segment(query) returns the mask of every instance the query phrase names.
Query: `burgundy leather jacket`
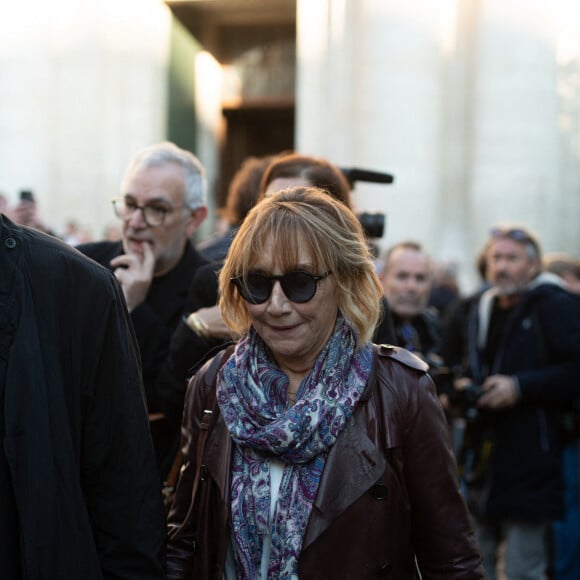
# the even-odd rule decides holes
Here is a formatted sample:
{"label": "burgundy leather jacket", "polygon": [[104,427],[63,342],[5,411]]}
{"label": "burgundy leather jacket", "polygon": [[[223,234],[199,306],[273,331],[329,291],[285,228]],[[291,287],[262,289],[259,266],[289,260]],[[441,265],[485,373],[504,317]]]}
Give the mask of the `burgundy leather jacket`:
{"label": "burgundy leather jacket", "polygon": [[[402,348],[377,346],[368,385],[353,416],[329,453],[305,534],[298,566],[300,579],[340,579],[391,578],[403,580],[416,578],[415,558],[423,579],[480,579],[485,577],[478,548],[458,486],[455,461],[449,443],[448,428],[424,363]],[[216,404],[214,408],[213,424],[206,443],[196,506],[191,506],[191,492],[196,466],[197,440],[207,392],[214,387],[219,362],[213,359],[193,378],[188,390],[183,427],[185,462],[169,517],[168,578],[222,579],[229,536],[229,523],[232,441]]]}

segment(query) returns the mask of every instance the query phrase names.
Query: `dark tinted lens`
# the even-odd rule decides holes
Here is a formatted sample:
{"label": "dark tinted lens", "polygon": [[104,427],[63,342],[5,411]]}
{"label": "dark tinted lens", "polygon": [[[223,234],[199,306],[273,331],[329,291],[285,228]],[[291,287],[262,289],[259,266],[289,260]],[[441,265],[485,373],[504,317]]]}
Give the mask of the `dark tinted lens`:
{"label": "dark tinted lens", "polygon": [[244,299],[251,303],[260,304],[266,301],[269,297],[271,293],[273,283],[267,276],[257,273],[249,273],[247,280],[247,288],[244,287],[240,290]]}
{"label": "dark tinted lens", "polygon": [[297,271],[280,276],[269,276],[262,274],[253,272],[248,274],[246,285],[241,277],[232,278],[232,283],[234,283],[243,298],[248,302],[254,304],[261,304],[268,300],[272,292],[273,286],[276,280],[279,280],[283,292],[290,301],[298,303],[305,303],[312,299],[316,292],[317,284],[317,280],[324,278],[328,275],[328,272],[318,277],[307,272]]}
{"label": "dark tinted lens", "polygon": [[293,302],[300,303],[308,302],[314,295],[316,291],[316,280],[309,274],[305,272],[290,272],[283,276],[280,280],[282,288],[287,298]]}

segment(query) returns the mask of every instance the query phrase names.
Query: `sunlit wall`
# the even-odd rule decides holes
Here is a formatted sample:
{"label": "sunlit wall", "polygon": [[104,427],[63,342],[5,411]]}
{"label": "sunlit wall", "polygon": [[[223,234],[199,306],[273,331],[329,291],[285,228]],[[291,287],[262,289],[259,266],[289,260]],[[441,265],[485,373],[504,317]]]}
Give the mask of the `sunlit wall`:
{"label": "sunlit wall", "polygon": [[161,0],[102,0],[98,2],[79,2],[75,0],[31,0],[23,2],[5,2],[0,9],[0,189],[14,202],[20,189],[32,189],[39,201],[41,215],[53,229],[60,231],[65,221],[71,218],[90,225],[95,236],[100,236],[102,227],[113,219],[109,200],[116,194],[123,169],[131,154],[140,147],[165,137],[167,66],[169,15]]}
{"label": "sunlit wall", "polygon": [[387,235],[380,241],[382,248],[402,239],[418,239],[438,258],[459,262],[465,287],[477,283],[473,261],[493,223],[512,220],[529,226],[539,234],[547,250],[580,254],[579,136],[580,132],[580,4],[566,0],[354,0],[298,0],[297,148],[324,156],[340,164],[361,166],[393,172],[396,179],[394,186],[359,184],[354,194],[359,208],[380,210],[388,214]]}
{"label": "sunlit wall", "polygon": [[[387,235],[380,241],[383,248],[407,236],[423,242],[436,257],[459,261],[465,280],[473,282],[473,259],[491,224],[505,220],[522,221],[537,231],[547,249],[580,253],[580,104],[580,3],[572,0],[299,0],[297,12],[296,147],[303,152],[324,156],[344,166],[353,165],[392,172],[396,178],[394,186],[358,184],[354,200],[359,208],[388,213]],[[138,148],[167,136],[167,86],[170,16],[162,0],[104,0],[96,2],[30,0],[6,3],[0,9],[0,189],[14,201],[19,189],[32,189],[40,202],[41,215],[58,231],[69,217],[92,226],[95,237],[112,218],[109,199],[116,194],[121,173],[130,155]],[[192,65],[196,75],[194,100],[197,128],[196,142],[202,159],[214,177],[218,172],[221,74],[211,56],[202,52]]]}

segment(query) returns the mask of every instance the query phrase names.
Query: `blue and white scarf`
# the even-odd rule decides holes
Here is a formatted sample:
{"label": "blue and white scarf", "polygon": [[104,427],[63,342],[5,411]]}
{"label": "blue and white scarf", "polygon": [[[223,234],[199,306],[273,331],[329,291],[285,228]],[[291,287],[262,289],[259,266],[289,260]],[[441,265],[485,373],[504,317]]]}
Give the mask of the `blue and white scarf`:
{"label": "blue and white scarf", "polygon": [[[232,356],[220,371],[217,384],[217,398],[221,412],[235,444],[232,472],[231,507],[231,527],[237,578],[250,580],[259,577],[264,536],[271,535],[272,545],[267,578],[286,578],[297,575],[297,567],[303,539],[328,452],[352,415],[366,385],[372,363],[372,344],[368,343],[357,349],[355,331],[343,317],[339,315],[333,334],[299,387],[295,405],[290,407],[287,391],[289,380],[271,358],[263,341],[253,328],[240,340]],[[285,464],[273,521],[270,521],[270,479],[269,458],[277,458]]]}

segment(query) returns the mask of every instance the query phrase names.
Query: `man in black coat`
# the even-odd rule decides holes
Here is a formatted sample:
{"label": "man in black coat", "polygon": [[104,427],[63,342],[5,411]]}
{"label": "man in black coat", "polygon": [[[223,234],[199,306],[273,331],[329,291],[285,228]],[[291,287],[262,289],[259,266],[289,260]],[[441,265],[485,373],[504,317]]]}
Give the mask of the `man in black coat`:
{"label": "man in black coat", "polygon": [[113,202],[116,214],[122,221],[122,242],[103,241],[79,246],[80,251],[113,271],[120,283],[135,330],[139,346],[152,435],[161,481],[165,479],[170,470],[178,448],[180,428],[180,412],[172,413],[169,421],[159,383],[160,371],[166,362],[171,337],[183,313],[185,302],[192,279],[198,267],[207,262],[190,243],[190,239],[207,216],[205,171],[195,156],[171,143],[166,142],[148,147],[138,152],[129,165],[121,185],[121,197]]}
{"label": "man in black coat", "polygon": [[145,406],[135,339],[121,292],[112,274],[60,241],[37,231],[16,225],[0,214],[0,576],[4,579],[160,579],[164,578],[164,514]]}
{"label": "man in black coat", "polygon": [[497,547],[505,540],[505,573],[510,578],[543,578],[548,562],[547,532],[549,523],[563,514],[560,426],[561,412],[579,396],[580,356],[580,301],[564,289],[553,275],[541,273],[541,253],[539,243],[524,227],[493,228],[486,250],[487,278],[492,286],[474,299],[469,314],[466,359],[469,379],[484,391],[477,403],[479,415],[468,425],[464,475],[468,502],[476,518],[476,529],[489,579],[496,578]]}
{"label": "man in black coat", "polygon": [[391,310],[396,337],[395,344],[403,347],[431,362],[440,346],[441,326],[438,315],[428,304],[433,281],[433,267],[430,257],[419,243],[412,241],[405,241],[397,244],[388,249],[383,258],[380,275],[383,288]]}

